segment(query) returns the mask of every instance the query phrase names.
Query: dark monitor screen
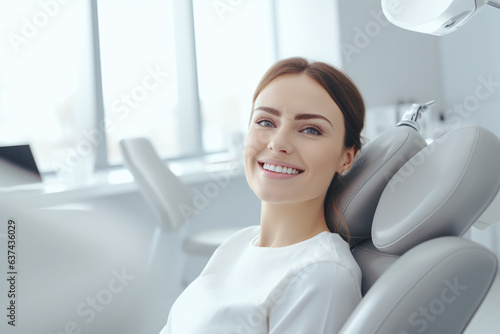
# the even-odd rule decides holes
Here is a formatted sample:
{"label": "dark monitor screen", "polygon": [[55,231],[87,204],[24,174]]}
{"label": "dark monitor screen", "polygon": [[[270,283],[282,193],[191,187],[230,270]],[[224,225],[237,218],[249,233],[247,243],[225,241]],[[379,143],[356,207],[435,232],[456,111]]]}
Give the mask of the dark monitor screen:
{"label": "dark monitor screen", "polygon": [[30,172],[29,182],[38,181],[42,181],[41,176],[33,155],[29,145],[25,144],[27,145],[0,146],[0,159],[4,160],[16,166],[21,168],[26,171]]}

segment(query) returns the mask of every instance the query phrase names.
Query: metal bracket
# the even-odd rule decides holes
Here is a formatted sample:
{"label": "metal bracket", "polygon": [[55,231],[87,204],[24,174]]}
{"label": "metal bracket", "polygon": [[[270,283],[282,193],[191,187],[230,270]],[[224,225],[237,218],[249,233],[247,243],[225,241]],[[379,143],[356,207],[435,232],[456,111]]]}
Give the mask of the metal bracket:
{"label": "metal bracket", "polygon": [[427,111],[436,101],[432,100],[423,104],[412,104],[404,114],[401,121],[396,125],[399,126],[404,125],[413,127],[415,130],[419,131],[420,129],[418,121],[421,117],[423,112]]}

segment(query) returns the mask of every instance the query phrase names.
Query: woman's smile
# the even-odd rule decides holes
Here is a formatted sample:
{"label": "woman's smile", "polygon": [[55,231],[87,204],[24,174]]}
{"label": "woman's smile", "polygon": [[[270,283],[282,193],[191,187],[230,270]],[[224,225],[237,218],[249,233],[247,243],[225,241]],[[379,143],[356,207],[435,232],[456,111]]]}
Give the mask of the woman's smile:
{"label": "woman's smile", "polygon": [[280,179],[290,179],[298,176],[304,172],[304,170],[287,163],[273,160],[266,160],[264,161],[259,161],[258,164],[261,170],[261,174],[266,177]]}

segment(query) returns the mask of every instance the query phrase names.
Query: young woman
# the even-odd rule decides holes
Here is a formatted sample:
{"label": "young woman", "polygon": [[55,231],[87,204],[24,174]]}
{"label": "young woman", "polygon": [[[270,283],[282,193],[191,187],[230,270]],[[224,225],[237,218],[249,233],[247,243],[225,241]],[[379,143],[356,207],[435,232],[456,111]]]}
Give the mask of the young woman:
{"label": "young woman", "polygon": [[349,246],[337,233],[339,226],[330,226],[330,212],[335,212],[335,190],[340,174],[347,172],[361,147],[360,133],[364,122],[364,103],[356,86],[343,74],[333,67],[321,62],[310,63],[303,58],[290,58],[278,62],[264,75],[254,94],[251,118],[244,151],[245,171],[248,184],[262,201],[260,225],[248,227],[235,234],[217,249],[199,277],[188,286],[173,305],[166,325],[161,333],[177,334],[294,333],[336,333],[360,300],[361,272],[351,254]]}

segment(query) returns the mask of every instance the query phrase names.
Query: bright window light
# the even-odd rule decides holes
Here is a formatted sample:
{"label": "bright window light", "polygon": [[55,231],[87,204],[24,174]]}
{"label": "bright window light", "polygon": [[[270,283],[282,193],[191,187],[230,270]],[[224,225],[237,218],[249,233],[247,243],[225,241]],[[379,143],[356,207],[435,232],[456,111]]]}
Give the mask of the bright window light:
{"label": "bright window light", "polygon": [[236,1],[216,1],[194,0],[193,4],[199,92],[201,104],[203,137],[203,145],[206,152],[224,151],[229,149],[241,139],[241,134],[245,132],[248,126],[253,93],[260,79],[265,72],[276,60],[273,20],[272,1],[268,0]]}
{"label": "bright window light", "polygon": [[180,110],[178,101],[174,27],[172,0],[98,0],[98,16],[104,108],[107,131],[107,148],[109,163],[114,164],[122,162],[118,143],[120,139],[130,137],[148,137],[162,157],[174,157],[184,154],[180,150],[182,137],[180,133],[190,125],[181,123]]}
{"label": "bright window light", "polygon": [[30,143],[41,171],[72,172],[84,168],[83,173],[71,173],[76,178],[93,172],[94,162],[100,168],[122,163],[118,142],[124,138],[147,136],[163,158],[189,157],[238,149],[248,125],[253,91],[262,75],[277,60],[272,0],[234,1],[230,2],[195,0],[156,0],[30,1],[5,0],[0,2],[0,62],[0,145]]}
{"label": "bright window light", "polygon": [[90,5],[88,1],[73,1],[62,4],[57,1],[28,1],[2,0],[0,7],[0,145],[30,144],[40,170],[44,171],[70,167],[75,168],[84,157],[92,156],[93,147],[79,145],[84,140],[85,132],[93,126],[95,114],[93,91],[93,77]]}

